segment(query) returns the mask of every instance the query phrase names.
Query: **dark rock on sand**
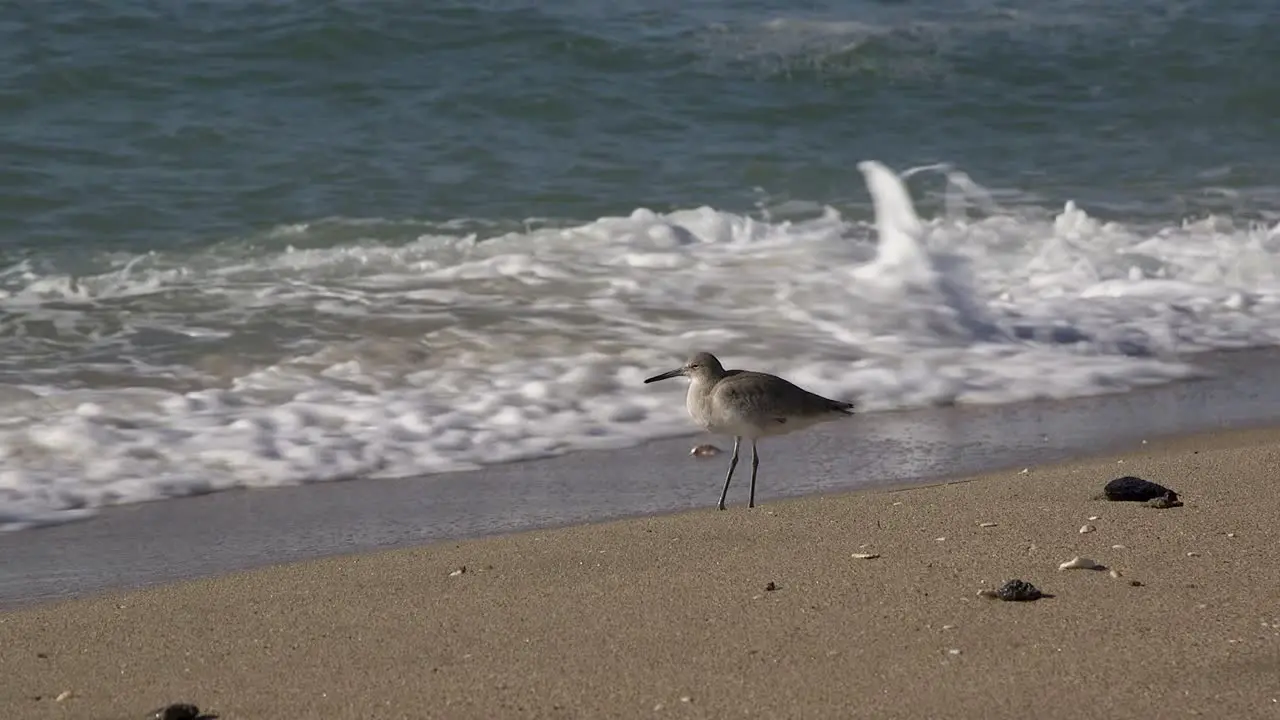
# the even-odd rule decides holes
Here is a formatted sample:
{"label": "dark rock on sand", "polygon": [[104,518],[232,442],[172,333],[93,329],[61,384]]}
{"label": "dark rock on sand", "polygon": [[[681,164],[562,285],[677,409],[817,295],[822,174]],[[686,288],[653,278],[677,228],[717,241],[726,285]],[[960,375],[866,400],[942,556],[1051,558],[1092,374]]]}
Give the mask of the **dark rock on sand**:
{"label": "dark rock on sand", "polygon": [[160,708],[147,715],[145,720],[214,720],[219,716],[211,714],[202,714],[197,706],[184,703],[177,703]]}
{"label": "dark rock on sand", "polygon": [[1156,483],[1132,476],[1125,476],[1113,480],[1107,483],[1104,488],[1103,495],[1107,501],[1147,502],[1153,507],[1166,508],[1182,505],[1176,492]]}
{"label": "dark rock on sand", "polygon": [[996,595],[997,599],[1008,601],[1032,601],[1043,597],[1042,592],[1032,584],[1019,579],[1011,579],[996,591]]}
{"label": "dark rock on sand", "polygon": [[1033,585],[1020,579],[1012,579],[996,590],[981,590],[978,594],[990,598],[1013,602],[1021,602],[1032,601],[1042,598],[1052,597],[1043,593]]}

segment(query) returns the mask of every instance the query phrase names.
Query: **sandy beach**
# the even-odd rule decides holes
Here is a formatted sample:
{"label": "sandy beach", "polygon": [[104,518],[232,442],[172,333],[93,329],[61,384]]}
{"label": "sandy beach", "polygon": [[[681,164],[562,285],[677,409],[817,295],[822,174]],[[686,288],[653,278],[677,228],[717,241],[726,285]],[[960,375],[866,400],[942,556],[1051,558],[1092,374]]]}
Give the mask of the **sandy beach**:
{"label": "sandy beach", "polygon": [[[1131,453],[989,475],[943,485],[773,501],[749,511],[739,502],[725,512],[706,510],[320,560],[22,609],[0,615],[0,718],[136,718],[167,702],[191,702],[228,720],[272,718],[735,717],[790,718],[1047,718],[1280,717],[1280,500],[1275,485],[1280,429],[1200,435],[1145,445]],[[1106,480],[1134,474],[1176,489],[1186,505],[1166,510],[1094,499]],[[989,600],[976,594],[1014,577],[1029,581],[1053,597],[1024,603]],[[1059,570],[1057,565],[1080,554],[1118,571]]]}

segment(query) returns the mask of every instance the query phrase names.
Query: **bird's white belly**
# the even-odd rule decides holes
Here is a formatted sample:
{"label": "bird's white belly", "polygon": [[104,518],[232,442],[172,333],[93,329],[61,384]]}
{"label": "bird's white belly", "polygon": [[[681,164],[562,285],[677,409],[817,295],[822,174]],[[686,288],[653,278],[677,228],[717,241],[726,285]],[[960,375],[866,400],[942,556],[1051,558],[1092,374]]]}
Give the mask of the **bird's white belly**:
{"label": "bird's white belly", "polygon": [[716,435],[736,437],[755,438],[784,434],[800,429],[802,423],[771,423],[766,427],[759,425],[745,417],[739,417],[699,395],[695,388],[691,386],[686,401],[687,410],[694,421],[705,430]]}

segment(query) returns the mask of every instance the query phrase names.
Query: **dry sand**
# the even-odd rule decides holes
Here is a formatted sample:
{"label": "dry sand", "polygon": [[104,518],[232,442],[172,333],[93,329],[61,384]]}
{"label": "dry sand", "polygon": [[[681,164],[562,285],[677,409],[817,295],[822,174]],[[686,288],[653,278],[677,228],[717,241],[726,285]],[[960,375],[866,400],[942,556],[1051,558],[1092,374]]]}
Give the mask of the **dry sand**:
{"label": "dry sand", "polygon": [[[390,718],[1091,718],[1280,717],[1280,429],[1195,437],[1145,446],[1135,453],[924,488],[812,498],[563,529],[323,560],[0,614],[0,718],[135,718],[165,702],[192,701],[228,720]],[[1167,510],[1091,499],[1108,479],[1131,473],[1168,485],[1183,495],[1186,506]],[[1029,603],[999,602],[975,594],[1011,578],[1027,579],[1055,597]],[[1122,572],[1057,570],[1059,562],[1084,554]],[[713,476],[712,461],[689,460],[688,470]],[[708,507],[719,491],[713,478],[707,484]],[[857,552],[880,553],[878,559],[853,559]]]}

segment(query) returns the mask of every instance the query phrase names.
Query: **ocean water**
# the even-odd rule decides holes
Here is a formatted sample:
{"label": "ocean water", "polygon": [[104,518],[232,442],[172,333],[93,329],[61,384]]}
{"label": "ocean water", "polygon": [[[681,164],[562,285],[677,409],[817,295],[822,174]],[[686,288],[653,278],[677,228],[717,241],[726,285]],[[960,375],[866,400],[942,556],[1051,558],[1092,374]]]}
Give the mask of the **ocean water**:
{"label": "ocean water", "polygon": [[1188,1],[1008,0],[941,2],[435,2],[65,2],[0,7],[0,529],[80,519],[104,506],[232,489],[435,473],[690,433],[678,383],[645,387],[639,380],[705,348],[731,364],[781,372],[812,389],[874,410],[1092,395],[1196,378],[1200,353],[1280,344],[1280,166],[1279,21],[1269,0]]}

